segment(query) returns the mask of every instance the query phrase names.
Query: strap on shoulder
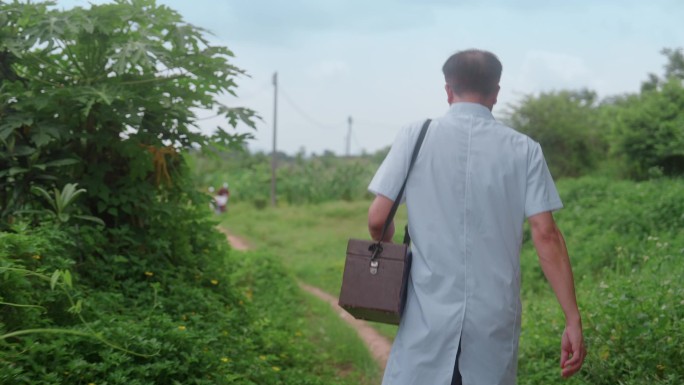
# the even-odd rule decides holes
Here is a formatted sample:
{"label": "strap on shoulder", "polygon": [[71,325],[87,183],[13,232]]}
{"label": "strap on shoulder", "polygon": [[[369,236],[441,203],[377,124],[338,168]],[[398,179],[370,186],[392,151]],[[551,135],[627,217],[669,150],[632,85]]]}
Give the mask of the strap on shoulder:
{"label": "strap on shoulder", "polygon": [[425,137],[427,130],[431,122],[431,119],[427,119],[424,123],[421,130],[418,138],[414,147],[411,159],[406,176],[399,192],[393,203],[393,205],[389,213],[385,222],[380,240],[384,239],[386,232],[393,220],[404,193],[405,188],[412,169],[416,160],[423,141]]}

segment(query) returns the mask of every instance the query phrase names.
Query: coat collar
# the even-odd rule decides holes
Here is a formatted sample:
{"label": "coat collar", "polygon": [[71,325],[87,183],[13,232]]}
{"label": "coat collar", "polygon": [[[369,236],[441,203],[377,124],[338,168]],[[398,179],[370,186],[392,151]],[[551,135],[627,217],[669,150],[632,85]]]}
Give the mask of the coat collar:
{"label": "coat collar", "polygon": [[480,104],[468,102],[456,102],[451,105],[448,113],[455,115],[469,115],[486,119],[494,119],[494,118],[490,110],[486,107]]}

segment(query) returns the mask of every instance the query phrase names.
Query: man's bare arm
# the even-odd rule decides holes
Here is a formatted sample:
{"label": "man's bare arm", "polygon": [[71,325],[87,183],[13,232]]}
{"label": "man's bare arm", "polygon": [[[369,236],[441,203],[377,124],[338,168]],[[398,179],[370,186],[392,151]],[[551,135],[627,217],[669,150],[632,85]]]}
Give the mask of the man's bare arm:
{"label": "man's bare arm", "polygon": [[[377,195],[369,208],[368,217],[368,225],[371,238],[376,241],[380,239],[385,222],[388,215],[394,202],[390,199],[382,195]],[[394,222],[392,221],[382,241],[391,242],[395,231]]]}
{"label": "man's bare arm", "polygon": [[533,241],[538,254],[541,267],[555,294],[565,314],[566,324],[561,343],[561,360],[562,376],[567,377],[572,376],[581,368],[586,352],[583,341],[581,319],[576,300],[573,276],[565,241],[550,212],[544,212],[528,218],[530,225]]}

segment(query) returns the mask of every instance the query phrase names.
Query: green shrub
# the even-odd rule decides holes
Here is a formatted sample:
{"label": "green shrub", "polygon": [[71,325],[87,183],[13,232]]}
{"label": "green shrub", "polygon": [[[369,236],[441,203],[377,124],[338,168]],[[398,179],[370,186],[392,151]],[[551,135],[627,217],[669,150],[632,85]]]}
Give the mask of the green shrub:
{"label": "green shrub", "polygon": [[608,129],[599,112],[597,94],[592,91],[583,89],[575,91],[554,91],[537,95],[527,95],[516,105],[512,107],[506,118],[507,123],[517,130],[528,135],[541,144],[551,172],[556,177],[575,177],[588,174],[594,170],[606,157],[607,144],[605,139]]}
{"label": "green shrub", "polygon": [[[0,98],[5,104],[0,116],[0,383],[35,384],[342,384],[295,328],[304,316],[290,278],[282,273],[282,266],[263,255],[246,261],[232,253],[208,216],[206,195],[196,192],[181,152],[187,148],[240,145],[248,135],[233,134],[221,127],[211,137],[197,131],[196,109],[216,109],[227,125],[235,128],[239,121],[253,126],[253,111],[224,106],[216,99],[222,92],[234,93],[235,78],[245,72],[230,63],[230,50],[210,45],[203,30],[185,23],[178,13],[151,0],[124,1],[59,11],[54,3],[0,2]],[[46,192],[62,186],[73,193],[53,196]],[[251,283],[248,272],[259,268],[258,282]],[[267,300],[261,300],[259,287],[269,290]],[[28,191],[37,191],[44,198],[42,202]],[[94,219],[100,226],[74,219]],[[88,190],[76,192],[74,182]],[[287,315],[275,313],[288,307]]]}
{"label": "green shrub", "polygon": [[657,88],[626,99],[615,111],[613,128],[613,152],[623,158],[627,175],[640,179],[644,179],[655,173],[663,173],[667,175],[684,175],[684,134],[682,128],[684,121],[684,86],[681,79],[671,79]]}
{"label": "green shrub", "polygon": [[[74,277],[73,297],[82,299],[84,325],[75,314],[65,311],[67,305],[58,292],[50,290],[49,283],[38,280],[34,276],[7,270],[1,271],[0,294],[3,302],[34,304],[42,308],[11,308],[0,315],[0,335],[22,329],[53,328],[88,334],[93,332],[112,345],[104,344],[100,339],[64,334],[29,334],[0,340],[0,383],[35,384],[92,383],[125,384],[174,383],[185,384],[311,384],[345,383],[335,379],[335,373],[322,362],[302,331],[306,311],[296,286],[277,261],[267,255],[252,255],[248,258],[225,256],[227,251],[214,248],[210,251],[213,261],[209,267],[196,271],[192,280],[187,279],[187,272],[158,266],[140,277],[139,282],[124,281],[114,285],[110,277],[100,275],[103,284],[96,288],[85,286],[78,275]],[[51,269],[49,261],[69,249],[70,245],[57,246],[36,232],[24,234],[0,233],[3,247],[0,256],[0,267],[21,266],[32,271],[45,271]]]}

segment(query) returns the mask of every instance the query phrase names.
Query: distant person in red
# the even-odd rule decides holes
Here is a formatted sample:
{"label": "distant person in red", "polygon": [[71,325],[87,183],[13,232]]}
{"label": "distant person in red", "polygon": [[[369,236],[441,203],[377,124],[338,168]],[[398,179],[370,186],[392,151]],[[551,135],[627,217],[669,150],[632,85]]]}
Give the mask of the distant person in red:
{"label": "distant person in red", "polygon": [[220,213],[217,201],[215,194],[215,188],[211,185],[208,189],[209,194],[213,197],[212,198],[209,204],[210,208],[214,213],[218,214]]}
{"label": "distant person in red", "polygon": [[227,205],[229,200],[230,194],[229,186],[227,182],[224,182],[222,186],[219,190],[215,199],[216,199],[218,210],[221,214],[227,210]]}

